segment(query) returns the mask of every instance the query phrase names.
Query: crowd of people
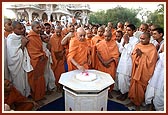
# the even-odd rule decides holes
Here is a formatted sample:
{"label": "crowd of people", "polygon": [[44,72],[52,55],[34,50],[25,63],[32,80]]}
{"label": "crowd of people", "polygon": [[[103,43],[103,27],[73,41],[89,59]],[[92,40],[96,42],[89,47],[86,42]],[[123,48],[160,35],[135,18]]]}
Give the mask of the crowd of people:
{"label": "crowd of people", "polygon": [[26,30],[26,25],[25,25],[18,21],[13,21],[10,19],[5,19],[4,22],[4,104],[8,111],[10,109],[15,111],[19,110],[24,111],[30,111],[35,107],[44,105],[41,101],[45,99],[45,94],[50,95],[55,88],[59,94],[62,90],[62,86],[59,82],[59,79],[62,73],[78,69],[81,71],[87,71],[87,69],[95,69],[104,72],[109,73],[115,82],[110,88],[108,92],[108,97],[112,99],[114,90],[118,92],[117,100],[123,101],[126,99],[130,99],[130,103],[126,104],[126,106],[135,106],[136,110],[140,110],[140,106],[145,104],[148,110],[152,110],[163,111],[164,109],[164,34],[164,30],[158,26],[153,24],[150,25],[143,22],[137,29],[133,23],[127,21],[126,23],[118,22],[117,27],[116,29],[111,21],[103,25],[94,25],[90,24],[80,25],[74,22],[70,23],[70,22],[63,26],[59,23],[53,26],[52,24],[35,21],[31,22],[31,29],[28,33]]}

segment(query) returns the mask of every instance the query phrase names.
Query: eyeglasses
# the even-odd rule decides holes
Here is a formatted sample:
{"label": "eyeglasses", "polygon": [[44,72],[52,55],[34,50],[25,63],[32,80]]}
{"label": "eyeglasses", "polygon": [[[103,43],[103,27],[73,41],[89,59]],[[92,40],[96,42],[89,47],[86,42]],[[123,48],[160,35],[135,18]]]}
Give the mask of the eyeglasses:
{"label": "eyeglasses", "polygon": [[81,37],[85,37],[87,35],[78,35]]}

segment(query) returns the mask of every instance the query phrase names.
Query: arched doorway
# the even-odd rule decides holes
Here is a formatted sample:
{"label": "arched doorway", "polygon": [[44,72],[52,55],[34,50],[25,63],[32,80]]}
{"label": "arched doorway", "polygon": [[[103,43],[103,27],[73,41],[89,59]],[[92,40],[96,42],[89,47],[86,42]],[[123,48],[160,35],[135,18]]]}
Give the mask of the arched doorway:
{"label": "arched doorway", "polygon": [[35,20],[33,21],[38,20],[39,20],[39,14],[34,12],[32,14],[32,20]]}
{"label": "arched doorway", "polygon": [[42,17],[43,22],[47,22],[48,20],[47,14],[45,12],[44,14],[43,12]]}
{"label": "arched doorway", "polygon": [[53,19],[53,15],[51,13],[50,20],[51,22],[55,21]]}

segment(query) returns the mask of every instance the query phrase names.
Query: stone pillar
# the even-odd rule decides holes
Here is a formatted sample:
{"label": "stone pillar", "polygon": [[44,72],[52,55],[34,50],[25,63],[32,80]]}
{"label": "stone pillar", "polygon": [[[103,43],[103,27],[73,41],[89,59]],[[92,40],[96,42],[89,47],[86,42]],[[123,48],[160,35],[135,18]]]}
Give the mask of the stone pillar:
{"label": "stone pillar", "polygon": [[60,18],[60,14],[56,14],[57,15],[57,19],[59,22]]}
{"label": "stone pillar", "polygon": [[40,20],[42,20],[42,18],[43,12],[40,12],[39,15]]}
{"label": "stone pillar", "polygon": [[15,20],[18,20],[19,19],[18,14],[18,12],[16,10],[14,11],[16,18]]}
{"label": "stone pillar", "polygon": [[54,23],[55,21],[55,16],[57,15],[53,14],[52,13],[53,19]]}
{"label": "stone pillar", "polygon": [[32,20],[32,16],[33,10],[29,9],[26,9],[26,10],[28,14],[28,19],[30,23]]}
{"label": "stone pillar", "polygon": [[50,20],[51,12],[46,12],[48,19],[48,23]]}

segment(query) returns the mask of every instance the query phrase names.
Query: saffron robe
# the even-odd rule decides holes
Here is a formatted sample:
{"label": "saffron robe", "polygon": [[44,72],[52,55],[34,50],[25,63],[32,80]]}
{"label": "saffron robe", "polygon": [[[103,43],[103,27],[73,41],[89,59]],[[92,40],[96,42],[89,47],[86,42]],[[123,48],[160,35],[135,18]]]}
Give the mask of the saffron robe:
{"label": "saffron robe", "polygon": [[26,47],[27,47],[27,48],[30,58],[31,65],[32,65],[34,70],[30,72],[28,72],[28,81],[31,88],[31,94],[35,102],[36,101],[41,100],[45,95],[45,84],[44,73],[47,61],[47,57],[44,51],[43,52],[42,42],[39,34],[35,33],[33,30],[29,30],[31,31],[29,32],[27,38],[28,36],[29,41]]}
{"label": "saffron robe", "polygon": [[112,34],[112,40],[116,40],[116,30],[112,28],[111,32]]}
{"label": "saffron robe", "polygon": [[64,48],[61,44],[62,36],[59,37],[54,33],[52,37],[51,37],[49,42],[51,45],[51,54],[53,62],[51,66],[52,70],[53,70],[56,81],[55,82],[57,87],[59,84],[58,82],[62,73],[65,72],[64,64],[65,58],[65,52]]}
{"label": "saffron robe", "polygon": [[9,95],[4,97],[4,103],[8,104],[10,107],[12,106],[16,107],[13,109],[16,111],[31,111],[32,110],[34,106],[32,102],[27,102],[28,99],[19,92],[15,87],[11,86],[11,89]]}
{"label": "saffron robe", "polygon": [[[153,44],[143,45],[140,43],[138,43],[135,47],[133,52],[132,55],[132,62],[133,62],[131,78],[130,87],[129,91],[128,96],[133,103],[138,106],[140,106],[145,100],[145,94],[146,88],[148,84],[149,79],[151,78],[154,72],[155,67],[158,57],[157,51],[154,45]],[[137,56],[136,49],[139,48],[142,52],[142,53],[141,57]]]}
{"label": "saffron robe", "polygon": [[92,39],[92,43],[94,43],[91,45],[97,45],[95,44],[102,40],[104,40],[104,36],[95,35]]}
{"label": "saffron robe", "polygon": [[[99,53],[105,62],[106,61],[107,61],[111,59],[111,58],[115,58],[113,59],[115,60],[110,63],[110,67],[108,68],[104,66],[103,65],[100,60],[98,60],[97,65],[95,69],[97,69],[97,70],[105,72],[110,74],[115,81],[116,71],[116,69],[118,64],[119,52],[118,47],[115,41],[116,40],[112,40],[108,41],[103,40],[101,41],[97,44],[96,43],[96,48]],[[110,87],[111,92],[112,91],[112,87]]]}
{"label": "saffron robe", "polygon": [[98,58],[96,56],[96,49],[95,45],[102,40],[104,40],[104,36],[95,35],[92,39],[91,46],[92,46],[91,51],[91,62],[92,62],[91,66],[92,68],[96,68],[97,65],[96,65],[98,61]]}
{"label": "saffron robe", "polygon": [[11,32],[4,31],[4,38],[7,38],[9,34],[13,33]]}
{"label": "saffron robe", "polygon": [[85,69],[88,69],[89,67],[89,62],[88,64],[89,57],[89,53],[90,53],[87,41],[86,40],[82,42],[78,40],[78,39],[77,37],[73,37],[70,41],[69,47],[69,51],[67,60],[68,66],[68,71],[76,70],[77,68],[76,66],[72,64],[71,59],[73,58],[79,65],[84,66]]}

